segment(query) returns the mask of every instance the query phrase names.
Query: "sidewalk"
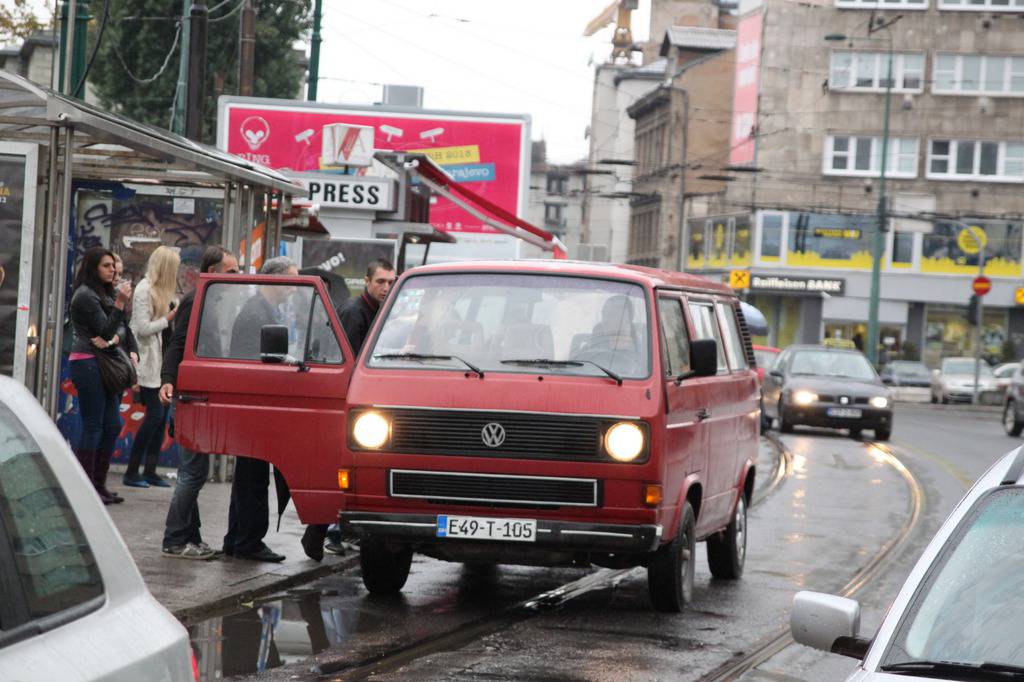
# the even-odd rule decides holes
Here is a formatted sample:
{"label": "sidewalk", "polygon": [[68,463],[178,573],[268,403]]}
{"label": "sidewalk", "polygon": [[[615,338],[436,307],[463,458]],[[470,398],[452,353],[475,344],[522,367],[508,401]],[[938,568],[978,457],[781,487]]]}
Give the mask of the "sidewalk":
{"label": "sidewalk", "polygon": [[[353,550],[343,557],[325,553],[323,563],[318,563],[305,556],[299,541],[304,529],[291,503],[282,517],[280,531],[276,530],[276,498],[273,482],[270,486],[271,527],[264,541],[271,549],[286,556],[286,560],[279,564],[232,559],[223,557],[210,561],[181,560],[164,556],[161,552],[165,518],[173,488],[138,489],[123,486],[120,473],[112,473],[108,478],[108,488],[126,498],[125,503],[107,506],[107,510],[124,539],[151,593],[180,620],[188,624],[211,612],[243,603],[261,595],[271,593],[351,566],[358,562],[358,552]],[[215,548],[220,548],[227,524],[230,483],[207,482],[199,497],[203,541]]]}

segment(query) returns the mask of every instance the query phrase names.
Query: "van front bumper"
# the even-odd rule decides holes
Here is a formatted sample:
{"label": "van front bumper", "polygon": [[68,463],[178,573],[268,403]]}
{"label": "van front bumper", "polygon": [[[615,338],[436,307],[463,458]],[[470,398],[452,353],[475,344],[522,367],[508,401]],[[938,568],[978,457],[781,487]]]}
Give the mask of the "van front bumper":
{"label": "van front bumper", "polygon": [[[529,546],[547,549],[621,553],[645,553],[655,551],[662,541],[663,527],[657,524],[627,525],[572,522],[537,519],[537,540],[531,543],[488,540],[467,540],[472,543]],[[338,516],[343,536],[360,538],[375,537],[418,544],[445,543],[455,540],[437,536],[437,515],[363,512],[343,512]],[[492,518],[501,514],[488,514]]]}

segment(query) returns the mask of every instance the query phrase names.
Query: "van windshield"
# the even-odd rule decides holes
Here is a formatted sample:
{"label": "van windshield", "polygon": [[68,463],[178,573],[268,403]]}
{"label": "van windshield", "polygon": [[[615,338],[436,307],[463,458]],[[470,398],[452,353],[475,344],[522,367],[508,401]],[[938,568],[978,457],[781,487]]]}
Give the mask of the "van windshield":
{"label": "van windshield", "polygon": [[608,370],[623,378],[644,378],[650,375],[650,361],[647,305],[643,289],[639,285],[617,281],[566,276],[494,273],[462,273],[414,276],[407,279],[395,297],[369,356],[369,366],[406,369],[415,365],[461,369],[471,365],[484,371],[519,372],[605,376]]}

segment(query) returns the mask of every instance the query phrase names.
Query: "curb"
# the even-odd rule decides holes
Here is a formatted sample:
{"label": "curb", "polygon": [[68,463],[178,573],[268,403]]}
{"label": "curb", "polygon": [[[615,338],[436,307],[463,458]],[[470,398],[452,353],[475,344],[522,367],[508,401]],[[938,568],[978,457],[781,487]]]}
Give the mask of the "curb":
{"label": "curb", "polygon": [[1002,408],[1002,404],[994,405],[949,404],[946,405],[927,403],[903,402],[896,402],[896,407],[903,408],[919,409],[923,411],[984,413],[990,413],[997,414],[1001,412]]}
{"label": "curb", "polygon": [[338,562],[319,566],[285,577],[255,589],[247,590],[227,595],[206,603],[177,610],[171,614],[187,628],[196,623],[218,614],[235,610],[244,604],[300,584],[352,569],[359,564],[358,549],[352,549],[350,554]]}

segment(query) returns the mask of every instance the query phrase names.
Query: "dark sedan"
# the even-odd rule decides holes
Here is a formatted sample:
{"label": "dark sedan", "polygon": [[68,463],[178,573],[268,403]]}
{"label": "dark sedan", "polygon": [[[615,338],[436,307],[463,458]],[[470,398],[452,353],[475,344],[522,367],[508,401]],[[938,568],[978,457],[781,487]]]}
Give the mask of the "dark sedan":
{"label": "dark sedan", "polygon": [[765,377],[763,388],[764,408],[769,417],[778,420],[779,431],[790,432],[796,425],[849,429],[851,436],[858,437],[863,429],[873,429],[876,440],[888,440],[891,434],[893,419],[891,393],[867,360],[859,351],[808,345],[787,347]]}

